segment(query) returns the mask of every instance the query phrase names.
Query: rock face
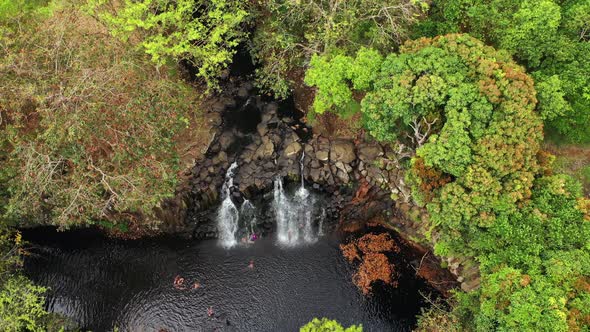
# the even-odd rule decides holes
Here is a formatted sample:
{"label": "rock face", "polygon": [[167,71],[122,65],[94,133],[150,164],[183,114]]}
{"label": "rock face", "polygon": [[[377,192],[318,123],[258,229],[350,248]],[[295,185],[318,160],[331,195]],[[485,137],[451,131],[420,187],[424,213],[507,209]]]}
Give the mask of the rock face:
{"label": "rock face", "polygon": [[[224,94],[219,97],[222,107],[216,107],[210,118],[218,124],[204,157],[195,164],[188,175],[189,183],[178,195],[184,199],[184,204],[175,204],[181,207],[187,229],[192,229],[192,236],[199,238],[217,238],[218,232],[214,220],[226,171],[234,161],[237,165],[231,196],[237,206],[245,200],[260,200],[257,204],[264,212],[258,227],[272,232],[274,224],[270,203],[274,180],[279,176],[287,182],[299,182],[302,176],[308,186],[317,191],[324,192],[327,199],[322,204],[327,220],[336,220],[343,229],[357,229],[366,225],[367,221],[381,218],[382,223],[396,229],[407,238],[413,238],[423,233],[427,217],[425,211],[411,204],[409,190],[404,182],[404,170],[399,161],[407,156],[400,154],[400,150],[368,140],[337,139],[301,134],[312,132],[276,103],[264,101],[261,96],[252,96],[252,84],[238,82],[224,89]],[[455,272],[459,275],[468,274],[462,286],[467,289],[477,288],[477,270],[465,267],[466,262],[459,262]]]}
{"label": "rock face", "polygon": [[[234,179],[235,191],[232,196],[238,204],[245,199],[251,200],[272,190],[275,179],[279,176],[289,181],[300,181],[302,176],[314,189],[326,192],[331,198],[326,210],[330,218],[335,218],[348,223],[357,223],[371,218],[376,214],[392,210],[393,204],[390,198],[390,191],[399,192],[392,184],[398,184],[403,178],[400,168],[387,162],[386,154],[390,149],[374,142],[363,141],[358,143],[350,139],[331,139],[320,136],[301,137],[301,133],[310,131],[295,119],[276,102],[266,102],[259,96],[251,96],[252,84],[236,82],[235,86],[224,89],[224,95],[219,98],[225,107],[217,107],[218,116],[211,116],[219,125],[203,159],[197,162],[189,174],[190,184],[185,199],[188,208],[187,219],[188,224],[197,224],[201,220],[210,218],[211,210],[219,201],[219,192],[229,165],[235,161],[238,165]],[[358,191],[361,185],[370,189],[359,196]],[[211,234],[213,230],[206,230],[205,234]]]}

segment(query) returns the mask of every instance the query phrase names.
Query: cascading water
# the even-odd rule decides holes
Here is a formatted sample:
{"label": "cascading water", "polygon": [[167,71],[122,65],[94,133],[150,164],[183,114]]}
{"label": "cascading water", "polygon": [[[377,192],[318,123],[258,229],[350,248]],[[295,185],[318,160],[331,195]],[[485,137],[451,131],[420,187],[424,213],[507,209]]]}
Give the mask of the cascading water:
{"label": "cascading water", "polygon": [[226,248],[230,248],[237,244],[236,233],[238,229],[239,217],[239,212],[236,206],[231,199],[231,188],[233,185],[233,178],[235,174],[234,172],[237,167],[237,163],[233,162],[226,172],[225,181],[222,187],[222,202],[217,215],[217,222],[220,234],[219,237],[221,245]]}
{"label": "cascading water", "polygon": [[282,244],[289,245],[297,245],[302,237],[305,242],[315,242],[316,238],[313,233],[313,208],[315,202],[313,196],[305,187],[304,180],[304,152],[300,160],[301,170],[301,182],[300,186],[292,198],[287,195],[283,187],[283,183],[281,178],[277,177],[274,184],[274,207],[277,224],[278,241]]}
{"label": "cascading water", "polygon": [[240,208],[239,214],[240,218],[240,224],[245,226],[248,230],[249,234],[249,238],[255,233],[255,229],[257,220],[256,215],[256,209],[254,205],[250,201],[246,199],[242,204]]}
{"label": "cascading water", "polygon": [[324,235],[324,232],[323,227],[324,221],[326,217],[326,209],[324,208],[322,208],[322,213],[321,211],[320,219],[318,227],[318,237],[320,237]]}

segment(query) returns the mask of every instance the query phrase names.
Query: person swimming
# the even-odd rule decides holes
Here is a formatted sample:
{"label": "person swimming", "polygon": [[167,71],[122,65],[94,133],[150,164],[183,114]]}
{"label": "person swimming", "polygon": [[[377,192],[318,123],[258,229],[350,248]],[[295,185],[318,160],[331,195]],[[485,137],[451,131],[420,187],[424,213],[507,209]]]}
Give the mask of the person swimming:
{"label": "person swimming", "polygon": [[174,280],[173,284],[174,288],[179,289],[185,289],[184,284],[184,278],[183,278],[178,275],[177,275]]}
{"label": "person swimming", "polygon": [[213,309],[214,308],[210,307],[207,309],[207,313],[208,317],[213,317],[214,311],[213,313]]}
{"label": "person swimming", "polygon": [[249,269],[253,269],[254,267],[254,261],[252,260],[250,260],[248,267]]}

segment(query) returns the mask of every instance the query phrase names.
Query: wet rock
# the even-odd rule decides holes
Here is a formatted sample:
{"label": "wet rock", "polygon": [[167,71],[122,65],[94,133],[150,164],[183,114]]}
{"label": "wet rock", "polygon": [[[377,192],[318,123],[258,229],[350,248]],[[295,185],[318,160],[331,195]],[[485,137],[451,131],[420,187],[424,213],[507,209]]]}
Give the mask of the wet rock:
{"label": "wet rock", "polygon": [[344,184],[348,184],[350,180],[350,178],[347,172],[340,170],[336,173],[337,178]]}
{"label": "wet rock", "polygon": [[245,89],[247,88],[243,86],[239,88],[237,93],[240,98],[244,98],[248,97],[248,89]]}
{"label": "wet rock", "polygon": [[254,159],[264,159],[271,158],[274,151],[274,145],[271,140],[267,137],[266,136],[262,138],[262,143],[258,149],[256,151],[254,155]]}
{"label": "wet rock", "polygon": [[234,141],[234,135],[229,132],[224,132],[219,138],[219,143],[222,150],[226,150]]}
{"label": "wet rock", "polygon": [[287,157],[292,157],[298,155],[302,148],[300,144],[297,142],[292,142],[292,143],[288,145],[284,152],[284,155]]}
{"label": "wet rock", "polygon": [[347,164],[352,162],[356,159],[356,155],[354,149],[354,145],[351,141],[339,139],[331,141],[330,157],[332,161],[339,161]]}
{"label": "wet rock", "polygon": [[368,163],[370,163],[378,157],[383,155],[383,150],[380,145],[374,144],[363,144],[359,146],[358,151],[358,155],[359,159]]}
{"label": "wet rock", "polygon": [[322,175],[321,169],[317,168],[314,168],[310,170],[309,174],[313,182],[318,182],[320,181],[321,173]]}
{"label": "wet rock", "polygon": [[318,160],[323,161],[325,162],[329,160],[329,151],[327,150],[319,150],[317,151],[316,151],[315,155]]}
{"label": "wet rock", "polygon": [[257,126],[257,130],[258,134],[262,137],[266,135],[268,133],[268,129],[266,123],[259,123]]}

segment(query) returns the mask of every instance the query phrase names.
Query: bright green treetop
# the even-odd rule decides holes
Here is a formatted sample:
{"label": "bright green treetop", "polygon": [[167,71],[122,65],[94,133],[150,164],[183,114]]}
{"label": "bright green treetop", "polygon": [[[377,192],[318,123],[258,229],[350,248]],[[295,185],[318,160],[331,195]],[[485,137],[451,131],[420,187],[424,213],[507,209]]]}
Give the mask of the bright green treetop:
{"label": "bright green treetop", "polygon": [[319,319],[314,317],[314,319],[302,327],[300,328],[300,332],[362,332],[362,326],[353,325],[345,329],[341,324],[336,321],[325,318]]}
{"label": "bright green treetop", "polygon": [[243,28],[248,15],[245,9],[245,2],[237,0],[179,0],[175,1],[165,0],[148,0],[134,1],[126,0],[121,7],[117,7],[114,1],[108,0],[89,0],[89,8],[95,11],[101,19],[109,25],[111,33],[126,42],[130,38],[138,38],[142,47],[151,57],[154,62],[160,65],[171,59],[178,60],[187,60],[198,68],[198,76],[206,81],[209,87],[216,87],[218,77],[231,61],[238,45],[243,41],[246,34]]}

